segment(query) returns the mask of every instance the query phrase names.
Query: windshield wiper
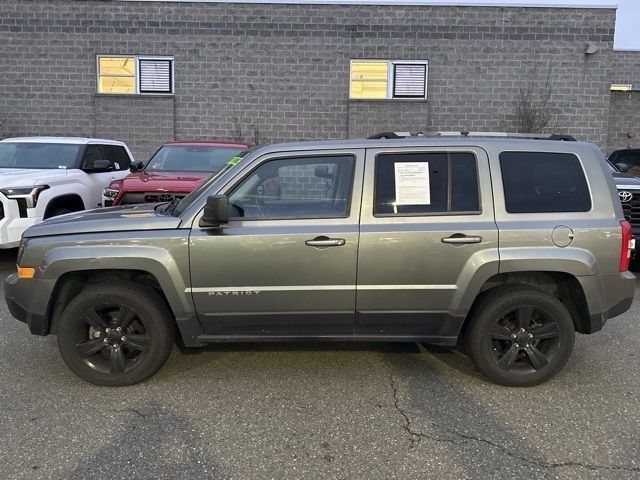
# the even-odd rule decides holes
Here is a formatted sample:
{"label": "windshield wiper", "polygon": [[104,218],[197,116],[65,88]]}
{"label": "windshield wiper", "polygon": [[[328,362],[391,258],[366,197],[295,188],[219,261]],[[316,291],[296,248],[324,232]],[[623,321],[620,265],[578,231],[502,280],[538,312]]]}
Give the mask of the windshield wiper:
{"label": "windshield wiper", "polygon": [[156,207],[156,211],[164,215],[170,215],[176,207],[181,200],[182,199],[176,198],[175,198],[170,202],[165,204],[161,204]]}

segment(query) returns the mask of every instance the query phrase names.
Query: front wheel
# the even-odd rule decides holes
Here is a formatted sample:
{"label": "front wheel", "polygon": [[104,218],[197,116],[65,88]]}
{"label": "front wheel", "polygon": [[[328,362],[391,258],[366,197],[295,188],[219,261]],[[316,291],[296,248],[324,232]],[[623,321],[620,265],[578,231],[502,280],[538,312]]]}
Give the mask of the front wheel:
{"label": "front wheel", "polygon": [[556,298],[534,287],[519,286],[500,288],[488,293],[480,302],[473,316],[464,340],[467,353],[478,369],[494,382],[508,386],[530,386],[542,383],[553,377],[566,363],[572,352],[575,336],[575,331],[573,321],[566,307]]}
{"label": "front wheel", "polygon": [[157,372],[163,365],[171,352],[174,336],[173,320],[166,306],[158,294],[149,288],[131,282],[124,282],[117,285],[88,286],[69,303],[60,317],[57,332],[57,342],[62,358],[70,369],[83,380],[97,385],[120,386],[135,384],[145,380]]}

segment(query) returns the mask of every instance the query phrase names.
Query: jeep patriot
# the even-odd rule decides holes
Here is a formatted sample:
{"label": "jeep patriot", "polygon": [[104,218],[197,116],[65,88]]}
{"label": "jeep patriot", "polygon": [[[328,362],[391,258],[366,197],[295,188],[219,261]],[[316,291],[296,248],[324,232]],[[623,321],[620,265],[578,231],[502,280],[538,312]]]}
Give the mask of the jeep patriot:
{"label": "jeep patriot", "polygon": [[528,387],[550,379],[564,366],[573,349],[575,333],[599,332],[607,320],[628,310],[634,297],[635,276],[628,271],[632,235],[610,173],[596,145],[581,142],[516,138],[462,137],[410,138],[286,143],[259,148],[236,159],[182,200],[150,205],[131,205],[62,215],[26,230],[17,257],[18,271],[5,279],[5,297],[12,315],[27,324],[34,335],[56,334],[60,354],[73,373],[97,385],[127,385],[146,380],[163,366],[176,339],[189,348],[217,342],[290,341],[412,341],[448,346],[460,345],[481,372],[497,384]]}

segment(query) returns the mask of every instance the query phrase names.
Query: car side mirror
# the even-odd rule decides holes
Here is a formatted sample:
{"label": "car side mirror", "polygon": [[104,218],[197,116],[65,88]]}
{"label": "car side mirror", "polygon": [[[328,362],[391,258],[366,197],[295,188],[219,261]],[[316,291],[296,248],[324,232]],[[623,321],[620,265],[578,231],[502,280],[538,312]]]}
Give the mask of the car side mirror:
{"label": "car side mirror", "polygon": [[315,169],[314,173],[316,177],[330,179],[334,179],[335,175],[329,172],[329,168],[328,165],[317,165]]}
{"label": "car side mirror", "polygon": [[616,166],[620,171],[621,172],[626,172],[628,171],[630,167],[627,163],[621,162],[622,163],[617,163]]}
{"label": "car side mirror", "polygon": [[221,195],[212,195],[207,197],[206,203],[204,209],[203,214],[199,221],[199,226],[203,228],[219,227],[222,224],[228,222],[229,215],[228,212],[228,200],[227,196]]}
{"label": "car side mirror", "polygon": [[101,159],[99,160],[95,160],[93,164],[93,169],[92,167],[91,172],[109,172],[114,170],[114,167],[112,163],[108,160]]}
{"label": "car side mirror", "polygon": [[144,166],[142,162],[138,161],[139,162],[134,162],[130,164],[129,171],[132,173],[134,173],[143,169],[143,165]]}

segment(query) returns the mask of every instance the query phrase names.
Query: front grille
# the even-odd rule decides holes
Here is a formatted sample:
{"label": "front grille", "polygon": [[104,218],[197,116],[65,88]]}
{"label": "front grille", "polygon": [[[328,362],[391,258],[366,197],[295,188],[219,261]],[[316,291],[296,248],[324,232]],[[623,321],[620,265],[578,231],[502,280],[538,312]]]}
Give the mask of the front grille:
{"label": "front grille", "polygon": [[3,219],[4,217],[4,206],[2,202],[0,202],[0,219]]}
{"label": "front grille", "polygon": [[182,192],[178,193],[166,192],[136,192],[134,193],[126,193],[123,197],[120,203],[121,205],[145,203],[170,202],[174,199],[183,199],[187,194]]}
{"label": "front grille", "polygon": [[632,228],[634,234],[640,234],[640,191],[619,190],[622,192],[629,192],[632,194],[632,198],[628,202],[621,201],[623,211],[625,219],[631,224]]}

